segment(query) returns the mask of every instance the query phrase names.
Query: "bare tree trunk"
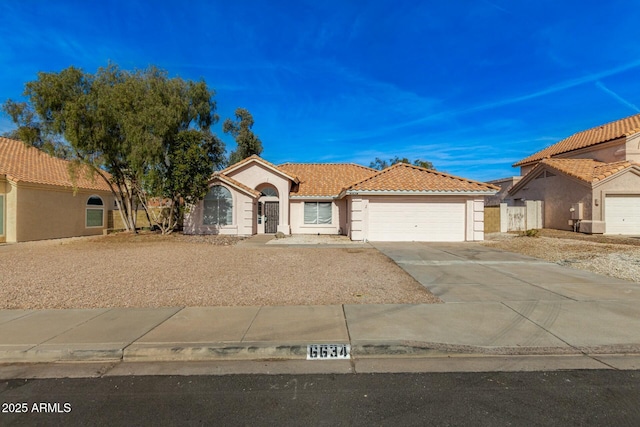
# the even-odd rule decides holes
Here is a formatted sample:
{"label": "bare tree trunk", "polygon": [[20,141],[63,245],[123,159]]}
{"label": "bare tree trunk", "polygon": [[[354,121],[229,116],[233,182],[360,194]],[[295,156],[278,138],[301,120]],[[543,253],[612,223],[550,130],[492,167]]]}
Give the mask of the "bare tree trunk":
{"label": "bare tree trunk", "polygon": [[168,206],[166,205],[167,199],[159,199],[159,203],[157,207],[153,208],[149,205],[149,201],[142,191],[138,193],[140,202],[151,224],[157,226],[160,230],[162,234],[168,234],[172,233],[176,225],[174,218],[175,214],[175,201],[170,199],[168,201]]}

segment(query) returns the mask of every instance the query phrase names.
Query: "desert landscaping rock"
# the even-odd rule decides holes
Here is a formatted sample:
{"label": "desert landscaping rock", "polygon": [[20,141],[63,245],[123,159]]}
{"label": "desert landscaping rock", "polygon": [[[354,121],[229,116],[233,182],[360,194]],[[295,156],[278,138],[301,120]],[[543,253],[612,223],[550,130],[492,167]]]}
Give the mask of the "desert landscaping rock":
{"label": "desert landscaping rock", "polygon": [[516,234],[497,233],[487,234],[484,244],[491,247],[534,257],[569,267],[588,271],[634,282],[640,282],[640,240],[627,237],[588,235],[555,230],[542,230],[541,237],[523,237]]}
{"label": "desert landscaping rock", "polygon": [[235,246],[239,238],[147,234],[131,235],[123,233],[93,238],[79,238],[0,245],[0,309],[33,309],[121,307],[241,306],[419,303],[441,302],[388,258],[372,248],[245,247]]}

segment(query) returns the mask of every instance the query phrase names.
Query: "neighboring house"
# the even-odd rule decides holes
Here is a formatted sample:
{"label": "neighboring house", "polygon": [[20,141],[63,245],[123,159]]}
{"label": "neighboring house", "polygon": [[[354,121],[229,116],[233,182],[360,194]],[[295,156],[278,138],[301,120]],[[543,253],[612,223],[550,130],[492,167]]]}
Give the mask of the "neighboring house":
{"label": "neighboring house", "polygon": [[522,179],[522,176],[515,176],[511,177],[505,178],[489,181],[486,183],[494,185],[501,189],[494,195],[485,197],[485,207],[496,207],[500,205],[500,203],[506,202],[509,195],[509,190]]}
{"label": "neighboring house", "polygon": [[107,211],[114,203],[111,191],[103,179],[97,176],[93,179],[88,178],[86,172],[78,171],[76,180],[72,181],[69,170],[70,162],[53,157],[20,141],[0,137],[0,242],[10,243],[45,239],[102,234],[107,227]]}
{"label": "neighboring house", "polygon": [[542,200],[544,208],[544,226],[550,228],[575,230],[587,233],[630,234],[640,234],[640,156],[640,114],[626,118],[577,133],[512,165],[521,168],[522,179],[508,192],[516,204],[529,200]]}
{"label": "neighboring house", "polygon": [[185,218],[184,232],[192,234],[227,234],[247,236],[256,234],[282,232],[286,234],[343,234],[357,241],[463,241],[483,240],[484,196],[495,194],[497,187],[406,164],[397,164],[381,171],[354,164],[304,164],[288,163],[277,166],[254,155],[214,174],[210,182],[210,189],[203,201],[192,208]]}

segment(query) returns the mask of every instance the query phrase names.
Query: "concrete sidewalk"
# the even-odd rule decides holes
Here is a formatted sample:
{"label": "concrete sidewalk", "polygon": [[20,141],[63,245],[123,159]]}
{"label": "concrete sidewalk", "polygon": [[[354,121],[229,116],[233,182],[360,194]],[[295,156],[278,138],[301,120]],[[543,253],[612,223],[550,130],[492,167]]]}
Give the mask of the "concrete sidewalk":
{"label": "concrete sidewalk", "polygon": [[640,358],[628,356],[640,354],[640,304],[636,301],[537,301],[505,304],[492,302],[421,305],[378,305],[178,308],[140,309],[0,310],[0,363],[85,361],[124,362],[263,360],[305,360],[307,344],[351,344],[352,361],[330,361],[347,369],[356,361],[362,365],[362,370],[375,370],[374,364],[385,358],[401,358],[416,369],[426,369],[425,361],[451,363],[449,358],[468,357],[496,358],[502,364],[513,357],[558,356],[563,368],[640,368]]}

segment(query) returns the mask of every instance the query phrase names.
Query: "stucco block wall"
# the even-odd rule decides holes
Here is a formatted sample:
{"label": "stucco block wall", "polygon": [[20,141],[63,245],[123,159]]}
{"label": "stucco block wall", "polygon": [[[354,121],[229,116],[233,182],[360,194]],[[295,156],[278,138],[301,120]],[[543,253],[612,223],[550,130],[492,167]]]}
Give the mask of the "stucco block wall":
{"label": "stucco block wall", "polygon": [[485,207],[484,212],[484,232],[489,233],[500,232],[500,206],[491,206],[489,207]]}
{"label": "stucco block wall", "polygon": [[[115,230],[121,230],[125,229],[119,210],[115,209],[109,211],[108,216],[108,228]],[[143,209],[139,209],[136,213],[136,228],[146,228],[151,227],[147,217],[146,213]]]}
{"label": "stucco block wall", "polygon": [[551,177],[530,180],[520,191],[513,195],[514,198],[523,198],[527,200],[544,200],[544,226],[550,228],[568,230],[572,230],[572,226],[568,225],[568,220],[571,219],[570,209],[574,203],[582,202],[584,205],[584,216],[586,220],[592,219],[592,207],[591,205],[592,197],[590,185],[571,179],[559,173]]}
{"label": "stucco block wall", "polygon": [[[293,199],[290,203],[291,221],[291,234],[346,234],[346,228],[347,204],[345,199],[332,201],[332,224],[304,224],[304,206],[305,200],[300,200]],[[310,202],[315,202],[321,200],[306,200]]]}
{"label": "stucco block wall", "polygon": [[[11,186],[8,208],[13,211],[8,217],[7,223],[8,227],[7,242],[18,242],[78,236],[100,235],[107,226],[107,212],[113,201],[111,193],[79,190],[74,196],[73,190],[54,187],[46,188],[24,185]],[[103,227],[86,228],[86,205],[88,198],[93,195],[101,196],[104,204]]]}
{"label": "stucco block wall", "polygon": [[233,209],[232,224],[221,226],[203,224],[204,201],[200,201],[198,204],[191,208],[185,216],[184,225],[184,234],[214,234],[235,235],[248,236],[255,234],[254,213],[256,208],[254,199],[228,186],[222,185],[231,192],[233,203]]}

